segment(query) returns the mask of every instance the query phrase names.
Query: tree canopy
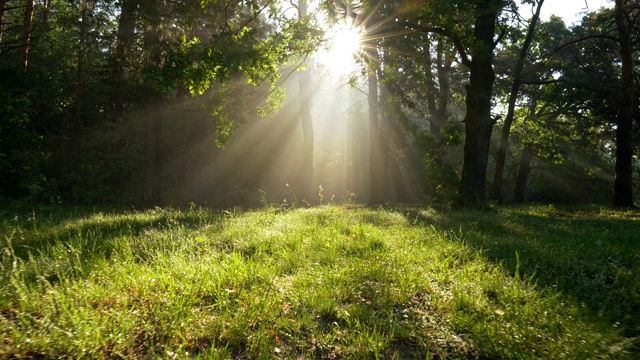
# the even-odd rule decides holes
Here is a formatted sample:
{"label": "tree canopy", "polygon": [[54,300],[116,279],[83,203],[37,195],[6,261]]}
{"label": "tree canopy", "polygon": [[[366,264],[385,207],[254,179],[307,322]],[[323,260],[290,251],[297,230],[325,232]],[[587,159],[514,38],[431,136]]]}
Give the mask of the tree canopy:
{"label": "tree canopy", "polygon": [[[560,18],[539,19],[540,9],[550,5],[541,0],[519,2],[502,0],[417,2],[391,1],[332,1],[291,3],[271,0],[238,1],[94,0],[63,1],[3,0],[0,4],[0,92],[5,100],[0,105],[0,197],[61,202],[125,202],[152,206],[169,202],[247,203],[262,190],[275,196],[298,191],[301,204],[321,201],[323,188],[341,198],[353,196],[370,203],[441,201],[468,206],[527,200],[605,202],[631,208],[638,190],[638,123],[639,5],[635,1],[617,0],[613,6],[586,13],[580,22],[568,27]],[[346,18],[359,30],[360,45],[353,52],[359,63],[350,74],[334,75],[316,54],[330,44],[327,29]],[[521,16],[526,12],[536,14],[528,20]]]}

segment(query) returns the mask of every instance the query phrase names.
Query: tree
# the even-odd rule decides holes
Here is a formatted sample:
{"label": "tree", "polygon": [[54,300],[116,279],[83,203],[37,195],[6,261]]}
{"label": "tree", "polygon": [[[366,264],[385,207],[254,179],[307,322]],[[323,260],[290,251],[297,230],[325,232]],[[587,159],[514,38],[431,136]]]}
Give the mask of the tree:
{"label": "tree", "polygon": [[[428,79],[427,98],[427,105],[429,113],[429,129],[436,142],[440,142],[442,138],[441,130],[447,119],[447,115],[450,93],[450,76],[453,60],[451,54],[452,48],[445,48],[445,41],[441,36],[437,40],[435,61],[436,65],[435,71],[430,71],[427,75]],[[433,65],[433,61],[430,52],[430,45],[427,41],[425,48],[426,52],[425,57],[427,67],[431,69]]]}
{"label": "tree", "polygon": [[[474,25],[462,31],[454,27],[456,23],[449,13],[441,17],[445,19],[445,24],[438,25],[439,20],[432,20],[432,24],[420,25],[416,28],[420,31],[438,33],[451,39],[455,45],[462,63],[469,69],[469,83],[466,87],[466,114],[463,121],[465,126],[464,161],[459,192],[461,202],[466,205],[473,205],[485,202],[485,187],[490,141],[493,127],[495,120],[491,114],[493,90],[495,75],[493,68],[494,51],[501,38],[495,39],[498,17],[505,5],[504,1],[490,0],[481,0],[470,4],[454,2],[440,5],[440,10],[449,6],[448,11],[454,11],[458,8],[464,8]],[[436,18],[443,11],[432,11],[428,13],[432,19],[435,13]]]}
{"label": "tree", "polygon": [[[173,38],[168,35],[161,43],[160,23],[170,21],[167,10],[160,15],[157,11],[163,7],[156,6],[144,11],[147,20],[144,35],[147,62],[145,72],[149,94],[153,95],[148,104],[148,112],[145,183],[143,189],[143,202],[149,205],[159,203],[162,185],[162,122],[158,108],[162,103],[165,95],[185,86],[193,97],[202,96],[216,83],[228,83],[239,76],[255,86],[265,82],[269,84],[266,105],[257,110],[264,115],[281,105],[285,92],[276,84],[280,76],[280,66],[294,58],[310,53],[318,44],[318,33],[308,22],[282,17],[275,3],[250,2],[246,4],[238,2],[226,3],[204,2],[202,12],[187,12],[182,22],[193,25],[193,37],[183,33]],[[215,108],[210,115],[215,118],[219,146],[231,140],[235,129],[244,120],[225,117]],[[183,31],[185,27],[175,26]],[[171,27],[161,27],[165,31]],[[182,157],[187,160],[193,157]]]}
{"label": "tree", "polygon": [[[451,98],[451,81],[453,65],[455,58],[455,49],[450,42],[440,35],[432,34],[435,38],[431,41],[436,42],[434,55],[432,55],[431,43],[427,40],[425,45],[425,64],[428,71],[426,75],[427,79],[426,87],[426,103],[429,116],[429,132],[434,142],[428,147],[425,161],[429,175],[427,182],[427,195],[433,198],[437,198],[444,187],[443,181],[447,172],[450,172],[443,160],[445,146],[453,143],[450,136],[444,136],[444,132],[448,132],[451,127],[448,122]],[[435,61],[435,70],[433,68]]]}
{"label": "tree", "polygon": [[[314,191],[313,185],[314,183],[314,132],[311,114],[311,88],[310,73],[309,69],[305,69],[299,73],[300,120],[302,127],[303,136],[302,161],[300,168],[300,178],[303,196],[310,202]],[[300,21],[308,21],[307,0],[298,0],[298,15]]]}
{"label": "tree", "polygon": [[135,5],[134,0],[123,0],[121,5],[116,37],[116,44],[114,58],[113,74],[111,94],[111,100],[113,108],[113,118],[117,121],[122,118],[124,111],[124,89],[125,71],[128,62],[127,54],[130,50],[135,33]]}
{"label": "tree", "polygon": [[525,66],[521,89],[520,108],[515,110],[514,127],[514,141],[518,146],[520,153],[513,201],[519,203],[525,200],[525,187],[529,173],[533,175],[534,194],[539,200],[556,201],[560,199],[568,200],[595,201],[603,198],[608,171],[612,170],[612,154],[607,150],[611,147],[613,122],[611,116],[619,91],[613,86],[617,81],[617,72],[615,68],[614,45],[611,40],[606,11],[601,14],[592,13],[585,17],[582,23],[569,30],[560,18],[553,17],[547,22],[541,23],[532,48],[532,59]]}
{"label": "tree", "polygon": [[614,11],[620,49],[621,75],[621,84],[622,90],[617,117],[616,142],[616,156],[614,192],[613,206],[618,207],[635,207],[633,201],[632,164],[633,158],[632,125],[636,86],[634,76],[634,68],[632,33],[634,29],[634,17],[638,18],[638,5],[633,6],[634,2],[625,0],[616,0]]}
{"label": "tree", "polygon": [[504,169],[508,145],[508,140],[514,116],[516,103],[522,81],[522,75],[528,51],[533,39],[535,30],[544,0],[537,0],[537,4],[535,12],[530,21],[524,41],[520,50],[519,54],[512,76],[513,78],[507,106],[507,113],[504,122],[501,135],[499,151],[497,156],[496,163],[493,186],[493,197],[496,202],[502,203],[502,189]]}
{"label": "tree", "polygon": [[0,43],[2,43],[3,28],[4,22],[4,16],[6,4],[7,0],[0,0]]}
{"label": "tree", "polygon": [[[495,76],[492,66],[494,51],[502,36],[495,39],[498,17],[505,5],[512,4],[496,0],[483,0],[471,3],[463,1],[451,1],[420,4],[417,8],[391,3],[364,3],[358,7],[363,10],[359,14],[350,7],[337,1],[338,7],[348,16],[365,19],[367,37],[380,40],[386,36],[384,30],[392,30],[388,35],[405,33],[415,35],[421,32],[438,34],[451,40],[459,55],[460,62],[470,70],[466,98],[465,134],[464,163],[462,174],[462,182],[459,190],[463,203],[470,205],[479,203],[485,200],[485,181],[490,139],[493,125],[495,121],[491,115],[493,84]],[[379,59],[377,54],[367,54],[371,58]],[[376,180],[372,176],[372,182],[375,190]],[[376,48],[374,44],[368,44],[371,49]],[[465,27],[460,24],[471,24]],[[385,11],[392,8],[393,12]],[[430,48],[428,44],[422,47]],[[375,34],[371,33],[375,28]]]}
{"label": "tree", "polygon": [[498,43],[494,40],[497,17],[501,9],[502,1],[482,0],[476,4],[476,15],[473,36],[476,42],[471,50],[471,59],[463,59],[463,63],[467,63],[470,71],[469,84],[467,88],[466,102],[467,108],[464,120],[465,126],[464,163],[462,173],[460,192],[463,202],[468,205],[482,203],[485,199],[485,184],[490,140],[493,126],[495,121],[491,115],[493,84],[495,77],[493,69],[493,51]]}
{"label": "tree", "polygon": [[[591,121],[600,121],[596,126],[615,128],[615,136],[608,140],[615,144],[615,178],[613,186],[613,206],[618,207],[633,207],[633,185],[632,180],[633,164],[633,125],[634,101],[637,85],[634,79],[633,48],[637,33],[634,29],[639,7],[634,2],[618,1],[612,11],[607,9],[585,16],[581,25],[573,29],[575,39],[560,48],[573,48],[573,66],[565,71],[569,80],[564,97],[572,97],[575,101],[583,104],[583,113],[588,114]],[[615,63],[622,64],[619,68]]]}
{"label": "tree", "polygon": [[[151,206],[161,204],[162,198],[163,170],[163,129],[162,112],[157,110],[162,104],[163,97],[157,83],[158,79],[148,78],[147,83],[148,98],[146,106],[145,143],[145,164],[144,181],[141,200],[144,205]],[[159,68],[162,64],[161,36],[160,32],[161,18],[160,12],[162,0],[155,0],[150,2],[147,10],[147,20],[144,26],[143,38],[146,55],[146,65],[151,68]]]}
{"label": "tree", "polygon": [[31,44],[32,32],[32,24],[33,18],[34,4],[33,0],[27,0],[26,6],[24,10],[23,29],[22,39],[21,56],[21,61],[23,72],[26,73],[28,68],[28,56],[29,48]]}
{"label": "tree", "polygon": [[368,87],[368,114],[369,136],[369,202],[373,204],[380,203],[382,198],[381,187],[381,180],[380,178],[382,170],[380,164],[380,146],[378,133],[379,129],[378,112],[378,78],[374,67],[370,64],[368,71],[367,81]]}
{"label": "tree", "polygon": [[88,28],[87,24],[88,20],[89,5],[88,0],[83,0],[80,4],[80,15],[79,36],[79,40],[77,56],[77,80],[76,89],[75,122],[76,126],[81,126],[83,121],[82,116],[84,96],[84,80],[85,74],[84,70],[85,66],[85,54]]}
{"label": "tree", "polygon": [[[382,112],[391,114],[392,150],[402,148],[404,153],[413,159],[412,172],[422,178],[424,193],[431,199],[448,199],[459,186],[459,180],[453,167],[457,161],[448,155],[454,147],[459,146],[459,128],[458,109],[454,99],[462,88],[458,86],[467,76],[456,61],[456,52],[452,42],[442,35],[418,32],[414,31],[412,19],[402,19],[398,21],[393,20],[396,25],[382,44],[382,48],[388,53],[382,75],[385,90],[391,95],[387,103],[393,107]],[[400,153],[391,151],[390,155],[396,156]]]}
{"label": "tree", "polygon": [[378,78],[381,79],[380,84],[380,97],[379,101],[381,108],[377,132],[379,151],[379,173],[380,183],[379,185],[380,199],[390,199],[390,181],[389,176],[391,172],[390,165],[390,150],[392,130],[392,123],[397,112],[393,105],[396,101],[390,92],[388,86],[381,80],[390,77],[392,71],[391,58],[389,47],[382,50],[382,64],[384,68],[377,68]]}

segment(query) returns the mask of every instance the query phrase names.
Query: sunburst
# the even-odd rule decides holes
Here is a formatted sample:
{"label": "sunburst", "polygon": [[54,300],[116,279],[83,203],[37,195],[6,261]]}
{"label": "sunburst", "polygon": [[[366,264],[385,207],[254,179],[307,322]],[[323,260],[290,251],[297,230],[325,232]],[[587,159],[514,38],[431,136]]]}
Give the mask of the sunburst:
{"label": "sunburst", "polygon": [[362,50],[362,45],[363,29],[349,21],[343,20],[330,28],[327,32],[327,46],[319,52],[319,61],[327,67],[333,74],[344,74],[353,70],[357,67],[356,60]]}

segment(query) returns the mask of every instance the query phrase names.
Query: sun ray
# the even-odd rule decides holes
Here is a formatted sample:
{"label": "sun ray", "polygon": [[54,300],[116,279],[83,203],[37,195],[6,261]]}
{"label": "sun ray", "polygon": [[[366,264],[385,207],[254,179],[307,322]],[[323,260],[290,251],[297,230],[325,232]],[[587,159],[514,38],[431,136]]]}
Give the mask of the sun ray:
{"label": "sun ray", "polygon": [[352,22],[346,20],[342,20],[330,28],[327,32],[327,45],[326,49],[319,52],[319,61],[329,68],[332,73],[340,75],[353,71],[357,67],[356,60],[358,53],[362,51],[363,45],[362,37],[363,35],[363,29]]}
{"label": "sun ray", "polygon": [[405,37],[416,33],[409,29],[393,29],[393,23],[399,15],[405,14],[416,9],[417,5],[412,3],[398,9],[392,14],[380,18],[376,18],[379,12],[382,2],[378,2],[373,8],[365,12],[353,12],[350,8],[344,9],[345,14],[352,14],[353,18],[347,16],[342,18],[332,25],[326,24],[330,27],[327,33],[327,48],[318,52],[318,62],[325,66],[329,72],[335,75],[342,75],[355,72],[365,61],[381,62],[380,51],[386,50],[394,54],[410,56],[419,54],[410,54],[405,50],[388,47],[384,41],[393,38]]}

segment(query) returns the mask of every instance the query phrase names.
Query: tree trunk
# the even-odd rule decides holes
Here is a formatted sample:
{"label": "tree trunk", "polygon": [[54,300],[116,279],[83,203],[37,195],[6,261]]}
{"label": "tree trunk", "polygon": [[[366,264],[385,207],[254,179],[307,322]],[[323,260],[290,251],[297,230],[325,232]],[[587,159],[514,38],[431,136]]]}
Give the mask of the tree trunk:
{"label": "tree trunk", "polygon": [[[311,114],[311,98],[310,73],[309,69],[304,69],[306,70],[299,73],[300,117],[301,121],[303,136],[302,155],[300,171],[300,177],[303,199],[304,197],[309,203],[316,193],[313,185],[314,175],[314,132]],[[307,0],[299,0],[298,4],[299,12],[299,20],[307,18]]]}
{"label": "tree trunk", "polygon": [[[162,152],[163,144],[163,130],[161,113],[158,109],[162,104],[162,95],[154,88],[153,83],[147,84],[149,91],[153,96],[150,96],[146,111],[145,144],[145,174],[142,195],[142,202],[147,206],[151,206],[160,205],[162,200],[163,160]],[[160,19],[158,13],[152,13],[150,22],[146,27],[144,35],[144,45],[147,52],[147,62],[149,66],[161,66],[160,37],[159,29]]]}
{"label": "tree trunk", "polygon": [[467,93],[466,100],[465,131],[464,160],[460,190],[461,202],[465,205],[474,205],[485,202],[485,186],[489,147],[492,129],[494,121],[491,116],[491,100],[495,76],[492,65],[496,22],[500,7],[491,0],[480,0],[477,6],[477,12],[474,30],[474,37],[477,43],[472,49],[472,59],[470,64],[470,83],[466,87]]}
{"label": "tree trunk", "polygon": [[379,141],[378,136],[379,128],[378,121],[378,98],[377,79],[375,69],[369,69],[368,82],[368,101],[369,123],[369,163],[370,193],[369,202],[372,204],[377,204],[381,202],[380,190],[381,192],[379,175],[380,173]]}
{"label": "tree trunk", "polygon": [[502,130],[500,141],[500,145],[496,161],[496,165],[493,186],[493,198],[498,204],[502,202],[503,198],[502,193],[504,169],[508,147],[508,140],[515,113],[515,106],[519,92],[525,60],[534,35],[535,28],[538,21],[544,0],[538,0],[538,2],[535,13],[532,18],[527,31],[526,37],[519,54],[513,74],[513,80],[508,102],[508,108],[507,113]]}
{"label": "tree trunk", "polygon": [[431,45],[428,40],[425,47],[425,62],[428,75],[426,94],[427,100],[427,109],[429,116],[429,133],[433,138],[436,145],[432,148],[427,150],[426,156],[430,159],[425,163],[429,164],[426,169],[426,174],[431,174],[431,176],[425,176],[425,190],[427,195],[431,197],[435,197],[437,193],[438,183],[433,175],[435,167],[430,165],[432,160],[438,169],[443,160],[438,152],[437,154],[437,146],[441,141],[441,126],[442,122],[439,116],[439,110],[437,104],[437,84],[435,80],[436,76],[433,72],[433,63],[431,51]]}
{"label": "tree trunk", "polygon": [[123,117],[124,103],[124,83],[125,69],[127,62],[127,49],[129,49],[134,35],[135,27],[135,19],[133,5],[131,0],[123,0],[118,21],[117,37],[115,53],[113,86],[111,90],[111,97],[113,105],[113,117],[116,122]]}
{"label": "tree trunk", "polygon": [[185,197],[191,195],[189,191],[195,182],[194,180],[198,178],[198,174],[197,170],[201,168],[202,164],[202,157],[203,151],[206,147],[206,142],[209,132],[206,116],[196,116],[193,120],[189,128],[187,142],[186,146],[181,159],[178,177],[178,184],[179,192]]}
{"label": "tree trunk", "polygon": [[437,117],[438,111],[436,99],[437,99],[437,84],[435,80],[436,75],[433,74],[432,70],[433,62],[430,48],[431,46],[429,42],[427,42],[425,48],[425,63],[428,70],[427,91],[426,90],[427,102],[427,108],[429,115],[429,132],[436,142],[439,142],[441,136],[440,131],[440,122]]}
{"label": "tree trunk", "polygon": [[175,98],[177,103],[180,104],[184,104],[189,94],[189,92],[185,84],[180,82],[177,86],[176,90],[176,94]]}
{"label": "tree trunk", "polygon": [[[382,202],[389,201],[389,192],[390,188],[389,177],[389,171],[390,145],[394,110],[392,107],[392,100],[389,92],[385,85],[380,82],[380,103],[382,107],[382,115],[379,119],[378,134],[379,149],[378,153],[379,161],[379,196]],[[383,52],[383,61],[386,65],[389,61],[388,49]],[[379,79],[383,78],[382,70],[378,69]]]}
{"label": "tree trunk", "polygon": [[406,188],[407,187],[404,179],[402,170],[398,164],[390,161],[390,167],[389,171],[390,171],[393,182],[393,191],[394,201],[402,203],[407,202],[408,198]]}
{"label": "tree trunk", "polygon": [[82,112],[84,92],[84,77],[85,55],[87,24],[87,17],[88,5],[86,1],[84,1],[80,4],[81,8],[81,23],[79,27],[79,42],[77,58],[77,80],[76,87],[75,120],[76,127],[82,126],[83,121],[82,116]]}
{"label": "tree trunk", "polygon": [[[450,73],[453,59],[445,48],[443,40],[439,39],[437,46],[437,52],[436,65],[439,88],[438,97],[437,96],[438,102],[435,117],[438,123],[438,133],[447,120],[447,111],[450,92]],[[439,132],[437,140],[441,141],[442,137]]]}
{"label": "tree trunk", "polygon": [[3,30],[3,25],[4,17],[5,7],[7,0],[0,0],[0,43],[2,42]]}
{"label": "tree trunk", "polygon": [[[447,119],[447,111],[450,88],[450,80],[449,76],[452,64],[452,60],[445,50],[443,40],[439,38],[436,48],[436,72],[434,75],[430,69],[427,91],[427,109],[430,115],[429,120],[430,133],[434,138],[437,143],[441,142],[442,138],[440,131]],[[428,43],[425,49],[426,65],[428,69],[432,68],[433,63]],[[434,82],[437,77],[438,83]]]}
{"label": "tree trunk", "polygon": [[[147,113],[145,129],[145,172],[143,192],[142,197],[142,201],[145,206],[153,206],[160,205],[162,201],[163,159],[162,152],[163,136],[163,132],[161,112],[157,110],[154,106],[149,106],[151,110],[151,114]],[[156,97],[158,105],[161,102],[160,97]]]}
{"label": "tree trunk", "polygon": [[[444,39],[439,38],[436,46],[435,69],[435,74],[433,71],[433,62],[429,44],[426,48],[426,63],[429,73],[429,77],[427,91],[427,107],[429,114],[429,125],[430,133],[434,140],[434,146],[427,155],[429,156],[428,165],[426,171],[432,175],[426,179],[426,193],[431,197],[436,197],[439,183],[435,174],[441,171],[443,163],[441,150],[443,144],[441,130],[447,120],[448,104],[450,93],[450,72],[453,59],[450,52],[445,49]],[[438,78],[437,84],[434,79]]]}
{"label": "tree trunk", "polygon": [[617,118],[616,141],[616,155],[614,191],[614,206],[627,208],[634,207],[633,198],[632,169],[633,154],[632,135],[632,123],[635,92],[635,88],[633,62],[633,47],[628,20],[624,10],[625,6],[628,2],[624,0],[615,0],[615,19],[619,37],[621,61],[622,65],[621,78],[623,93],[620,101],[620,105]]}
{"label": "tree trunk", "polygon": [[513,203],[521,204],[525,202],[525,194],[527,178],[530,173],[531,169],[531,161],[533,157],[533,151],[532,146],[528,144],[523,148],[520,160],[519,171],[517,177],[515,187]]}
{"label": "tree trunk", "polygon": [[351,112],[347,112],[348,146],[347,150],[348,168],[348,191],[352,193],[363,194],[366,188],[366,182],[364,177],[366,173],[366,157],[367,149],[364,148],[366,133],[366,123],[358,116]]}
{"label": "tree trunk", "polygon": [[28,69],[28,53],[31,41],[32,29],[32,23],[34,8],[34,0],[27,0],[27,2],[24,13],[23,26],[23,31],[21,53],[21,66],[25,74]]}
{"label": "tree trunk", "polygon": [[[44,24],[46,24],[48,23],[50,10],[51,4],[51,0],[43,0],[43,8],[42,19]],[[0,0],[0,1],[4,1],[5,0]]]}

